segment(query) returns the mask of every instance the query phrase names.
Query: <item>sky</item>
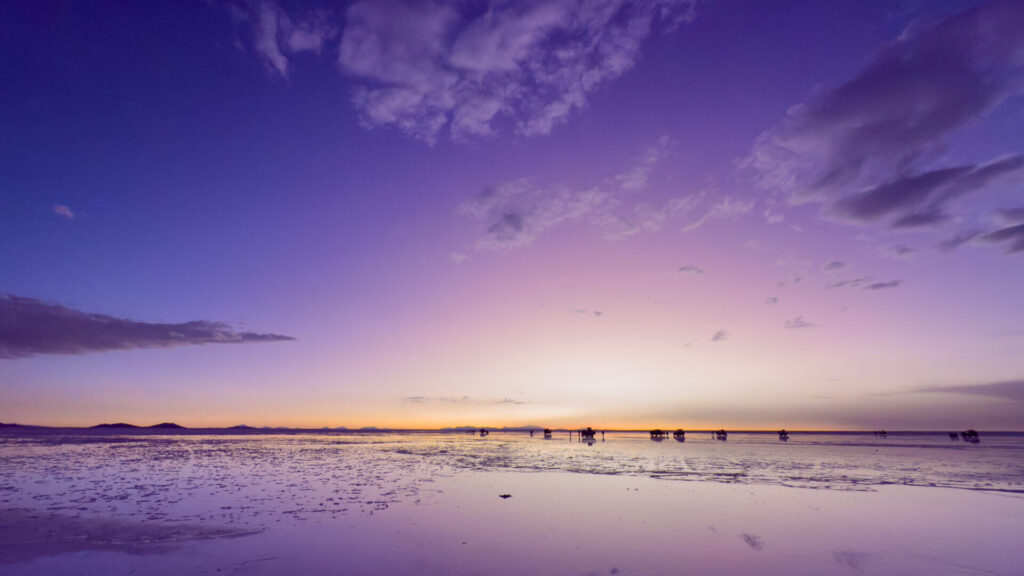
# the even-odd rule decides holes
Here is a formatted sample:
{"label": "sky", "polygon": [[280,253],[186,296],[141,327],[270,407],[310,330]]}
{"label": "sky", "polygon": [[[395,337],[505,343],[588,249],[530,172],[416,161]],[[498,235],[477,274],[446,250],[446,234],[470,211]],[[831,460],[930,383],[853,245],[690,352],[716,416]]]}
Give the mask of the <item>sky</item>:
{"label": "sky", "polygon": [[1024,429],[1024,2],[607,1],[267,2],[4,2],[0,8],[0,323],[0,421],[52,425],[176,422],[188,426],[417,427],[526,425],[609,428]]}

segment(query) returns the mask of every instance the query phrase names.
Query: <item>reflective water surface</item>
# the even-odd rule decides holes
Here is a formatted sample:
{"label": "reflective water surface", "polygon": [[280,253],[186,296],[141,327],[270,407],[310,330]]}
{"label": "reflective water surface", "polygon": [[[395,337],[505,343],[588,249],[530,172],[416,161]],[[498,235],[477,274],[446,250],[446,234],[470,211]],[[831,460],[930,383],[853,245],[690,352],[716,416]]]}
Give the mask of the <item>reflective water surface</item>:
{"label": "reflective water surface", "polygon": [[724,443],[705,433],[688,433],[685,441],[653,441],[643,434],[611,433],[589,445],[558,431],[551,440],[525,434],[391,433],[118,435],[98,432],[4,431],[0,437],[0,572],[13,574],[188,573],[284,574],[288,573],[561,574],[678,574],[684,566],[694,573],[862,574],[1023,574],[1024,555],[1016,541],[1024,529],[1024,435],[983,435],[981,444],[969,444],[938,434],[841,435],[793,433],[787,443],[774,435],[732,433]]}

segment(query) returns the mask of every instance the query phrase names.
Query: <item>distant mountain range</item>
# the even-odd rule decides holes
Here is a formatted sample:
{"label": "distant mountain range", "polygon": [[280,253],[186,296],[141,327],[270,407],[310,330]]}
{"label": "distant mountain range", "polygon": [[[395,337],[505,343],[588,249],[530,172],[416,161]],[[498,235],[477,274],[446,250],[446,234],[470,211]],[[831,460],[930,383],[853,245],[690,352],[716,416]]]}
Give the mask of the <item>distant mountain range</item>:
{"label": "distant mountain range", "polygon": [[456,431],[473,431],[482,429],[486,429],[490,431],[537,431],[544,430],[544,427],[532,425],[527,425],[525,426],[510,426],[500,427],[478,426],[465,426],[441,428],[440,431],[447,432]]}
{"label": "distant mountain range", "polygon": [[137,429],[141,428],[160,429],[185,429],[185,427],[174,423],[168,423],[167,422],[144,427],[125,423],[104,423],[89,427],[95,429]]}
{"label": "distant mountain range", "polygon": [[[191,428],[171,422],[167,422],[146,426],[138,425],[122,422],[104,423],[86,427],[83,429],[108,430],[224,430],[249,431],[292,431],[296,432],[311,431],[383,432],[399,431],[420,431],[420,429],[385,428],[370,426],[353,429],[344,426],[313,428],[272,427],[268,426],[258,427],[242,424],[226,427],[209,427]],[[490,431],[503,432],[513,432],[542,431],[544,427],[533,425],[494,427],[490,426],[465,426],[441,428],[436,431],[445,432],[464,432],[475,431],[485,428]],[[59,429],[63,428],[74,429],[79,427],[58,427],[27,425],[0,422],[0,428],[50,428]],[[431,431],[431,429],[422,429],[422,431]]]}

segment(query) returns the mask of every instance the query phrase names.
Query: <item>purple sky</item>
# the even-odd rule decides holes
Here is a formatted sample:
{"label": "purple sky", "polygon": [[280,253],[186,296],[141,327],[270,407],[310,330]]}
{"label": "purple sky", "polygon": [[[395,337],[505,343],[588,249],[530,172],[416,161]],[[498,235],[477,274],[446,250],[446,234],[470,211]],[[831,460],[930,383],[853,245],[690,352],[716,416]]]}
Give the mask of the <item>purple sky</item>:
{"label": "purple sky", "polygon": [[1024,4],[1017,2],[652,2],[360,2],[344,5],[268,2],[0,4],[0,52],[6,65],[0,105],[0,421],[49,424],[175,421],[187,425],[420,426],[525,424],[612,427],[1024,428]]}

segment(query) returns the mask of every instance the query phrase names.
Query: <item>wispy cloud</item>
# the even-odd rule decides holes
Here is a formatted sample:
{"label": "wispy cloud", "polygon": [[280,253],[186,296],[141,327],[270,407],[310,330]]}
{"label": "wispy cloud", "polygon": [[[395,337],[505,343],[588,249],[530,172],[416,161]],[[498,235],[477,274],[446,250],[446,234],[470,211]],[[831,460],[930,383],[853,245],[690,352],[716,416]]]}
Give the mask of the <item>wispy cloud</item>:
{"label": "wispy cloud", "polygon": [[584,187],[577,188],[556,184],[543,184],[527,178],[504,182],[487,188],[458,205],[457,213],[481,224],[483,228],[473,247],[477,250],[486,250],[506,252],[532,243],[549,229],[567,222],[585,222],[599,229],[605,238],[611,240],[623,239],[643,231],[655,232],[671,219],[688,220],[692,223],[684,229],[690,230],[710,219],[731,218],[750,210],[752,202],[735,201],[727,197],[721,200],[715,200],[713,187],[692,194],[671,198],[659,205],[639,200],[638,195],[646,189],[652,171],[671,150],[674,142],[662,136],[625,170],[611,177]]}
{"label": "wispy cloud", "polygon": [[467,395],[456,397],[443,396],[439,397],[419,396],[410,396],[402,399],[403,403],[416,404],[460,404],[483,405],[523,405],[530,404],[530,402],[509,397],[505,397],[496,399],[476,398]]}
{"label": "wispy cloud", "polygon": [[698,266],[692,265],[685,265],[678,268],[678,273],[682,275],[697,276],[703,275],[705,271],[704,269]]}
{"label": "wispy cloud", "polygon": [[778,281],[775,287],[779,288],[783,288],[788,286],[795,285],[801,283],[803,278],[799,274],[793,273],[790,278],[791,279]]}
{"label": "wispy cloud", "polygon": [[779,303],[779,299],[778,298],[773,296],[774,297],[769,297],[765,299],[765,304],[767,305],[774,306],[778,304]]}
{"label": "wispy cloud", "polygon": [[826,272],[832,272],[840,270],[845,268],[845,263],[841,261],[831,261],[822,266],[822,270]]}
{"label": "wispy cloud", "polygon": [[727,196],[715,203],[698,219],[684,226],[681,231],[691,231],[697,229],[709,220],[718,219],[735,219],[750,212],[754,205],[754,201],[745,199],[735,199]]}
{"label": "wispy cloud", "polygon": [[64,205],[54,205],[52,208],[52,212],[57,215],[64,217],[71,220],[74,220],[76,216],[68,206]]}
{"label": "wispy cloud", "polygon": [[977,230],[967,230],[953,235],[938,243],[937,248],[943,251],[950,251],[954,250],[978,237],[982,233]]}
{"label": "wispy cloud", "polygon": [[729,338],[730,334],[727,330],[720,329],[714,332],[710,338],[710,341],[715,342],[720,342],[724,341]]}
{"label": "wispy cloud", "polygon": [[584,219],[597,223],[612,210],[616,202],[614,194],[607,190],[596,188],[580,190],[541,187],[528,178],[509,182],[486,189],[478,195],[462,203],[458,209],[458,213],[485,224],[484,234],[475,242],[475,249],[482,250],[508,251],[531,243],[547,230],[563,222]]}
{"label": "wispy cloud", "polygon": [[773,224],[781,223],[785,220],[785,216],[777,207],[777,201],[773,198],[768,198],[765,202],[765,207],[763,211],[763,216],[766,223]]}
{"label": "wispy cloud", "polygon": [[897,244],[885,247],[879,249],[879,253],[883,256],[888,258],[902,260],[910,260],[918,251],[917,249],[903,244]]}
{"label": "wispy cloud", "polygon": [[914,23],[878,53],[858,75],[834,89],[821,91],[790,110],[782,122],[759,136],[743,166],[751,170],[760,187],[781,194],[791,203],[818,202],[828,217],[860,223],[877,223],[896,228],[930,226],[950,220],[950,206],[958,197],[992,188],[1024,174],[1024,154],[1011,154],[980,163],[952,163],[945,158],[946,138],[955,130],[967,126],[1010,97],[1022,93],[1024,37],[1019,32],[1024,26],[1024,5],[1019,2],[991,2],[935,23]]}
{"label": "wispy cloud", "polygon": [[891,227],[902,228],[925,226],[944,222],[950,218],[945,205],[958,196],[983,189],[1006,174],[1020,173],[1024,165],[1024,155],[1016,155],[997,159],[985,164],[948,166],[897,178],[872,187],[865,191],[843,197],[832,206],[836,212],[862,222],[888,220]]}
{"label": "wispy cloud", "polygon": [[239,41],[258,55],[270,72],[283,78],[288,78],[290,71],[290,57],[303,52],[319,54],[338,36],[340,30],[333,22],[333,17],[329,12],[322,10],[288,12],[272,0],[230,2],[225,4],[243,32]]}
{"label": "wispy cloud", "polygon": [[1024,207],[1018,207],[1016,208],[1006,208],[997,210],[995,214],[999,221],[1005,225],[1008,225],[1024,223]]}
{"label": "wispy cloud", "polygon": [[1000,243],[1006,245],[1006,253],[1017,253],[1024,252],[1024,224],[1004,228],[977,237],[982,241],[990,243]]}
{"label": "wispy cloud", "polygon": [[1024,402],[1024,380],[1017,380],[989,383],[965,385],[937,386],[927,387],[914,391],[920,393],[942,393],[972,395],[998,398],[1020,402]]}
{"label": "wispy cloud", "polygon": [[0,359],[28,357],[41,354],[74,354],[143,348],[165,348],[189,345],[266,342],[295,340],[291,337],[270,333],[240,332],[223,322],[195,321],[180,323],[149,323],[117,318],[107,315],[86,313],[41,300],[0,293]]}
{"label": "wispy cloud", "polygon": [[790,329],[800,329],[817,327],[820,325],[805,321],[802,316],[797,316],[785,322],[785,328]]}
{"label": "wispy cloud", "polygon": [[647,202],[638,203],[633,207],[632,214],[627,212],[620,217],[623,232],[622,236],[629,235],[645,230],[652,231],[660,230],[667,221],[674,219],[691,219],[700,215],[702,210],[706,210],[703,206],[707,204],[707,198],[709,191],[703,190],[698,193],[670,198],[661,204],[654,204]]}
{"label": "wispy cloud", "polygon": [[645,189],[648,184],[648,180],[655,166],[663,160],[674,146],[674,141],[666,135],[662,135],[656,144],[647,149],[640,159],[627,169],[614,177],[614,181],[618,188],[627,191],[637,191]]}
{"label": "wispy cloud", "polygon": [[829,283],[825,286],[828,288],[841,288],[850,286],[855,287],[861,286],[867,282],[871,281],[874,278],[871,276],[863,276]]}
{"label": "wispy cloud", "polygon": [[900,280],[893,280],[886,282],[878,282],[870,284],[864,287],[865,290],[870,290],[874,291],[895,288],[900,286],[902,281]]}
{"label": "wispy cloud", "polygon": [[593,92],[632,68],[639,57],[641,45],[654,29],[670,30],[693,17],[694,2],[674,2],[667,0],[637,1],[626,0],[597,4],[576,0],[533,3],[494,3],[485,10],[469,10],[459,3],[376,0],[352,4],[346,12],[339,57],[340,66],[356,83],[352,100],[367,127],[393,127],[413,137],[433,144],[444,133],[455,139],[494,134],[500,119],[510,119],[519,134],[530,136],[548,133],[577,110],[584,108]]}

